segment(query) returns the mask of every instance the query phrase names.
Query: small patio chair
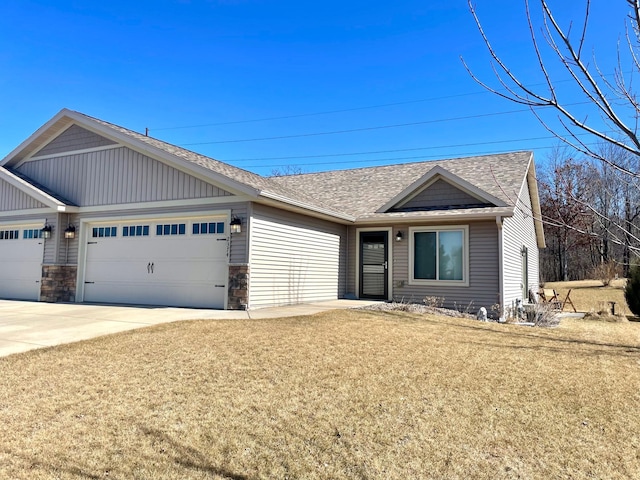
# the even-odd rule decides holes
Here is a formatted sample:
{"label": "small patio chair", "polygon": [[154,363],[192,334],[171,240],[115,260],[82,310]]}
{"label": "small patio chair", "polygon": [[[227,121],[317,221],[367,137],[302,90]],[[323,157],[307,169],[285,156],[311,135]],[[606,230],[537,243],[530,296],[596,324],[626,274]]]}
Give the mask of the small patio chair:
{"label": "small patio chair", "polygon": [[555,289],[541,288],[539,295],[542,301],[542,303],[550,305],[550,306],[555,309],[562,310],[563,304],[560,300],[558,295]]}
{"label": "small patio chair", "polygon": [[577,310],[570,297],[570,292],[571,294],[572,289],[569,289],[563,302],[562,303],[562,311],[568,302],[568,304],[570,304],[574,311],[574,313],[577,313]]}

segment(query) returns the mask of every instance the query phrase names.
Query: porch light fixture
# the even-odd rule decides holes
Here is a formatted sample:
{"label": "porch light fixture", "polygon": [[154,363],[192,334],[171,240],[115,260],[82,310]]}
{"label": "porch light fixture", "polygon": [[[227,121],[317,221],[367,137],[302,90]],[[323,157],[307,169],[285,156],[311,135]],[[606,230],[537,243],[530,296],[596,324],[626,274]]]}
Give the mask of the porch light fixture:
{"label": "porch light fixture", "polygon": [[403,231],[398,231],[396,234],[395,238],[397,242],[399,242],[403,240],[404,236],[402,232]]}
{"label": "porch light fixture", "polygon": [[233,217],[230,223],[230,232],[233,233],[241,233],[242,231],[242,223],[241,219],[237,217]]}
{"label": "porch light fixture", "polygon": [[53,230],[52,226],[45,222],[45,224],[43,228],[41,230],[42,238],[47,239],[51,238],[52,230]]}
{"label": "porch light fixture", "polygon": [[65,229],[64,234],[64,238],[67,239],[74,239],[76,234],[76,231],[75,226],[71,225],[70,225]]}

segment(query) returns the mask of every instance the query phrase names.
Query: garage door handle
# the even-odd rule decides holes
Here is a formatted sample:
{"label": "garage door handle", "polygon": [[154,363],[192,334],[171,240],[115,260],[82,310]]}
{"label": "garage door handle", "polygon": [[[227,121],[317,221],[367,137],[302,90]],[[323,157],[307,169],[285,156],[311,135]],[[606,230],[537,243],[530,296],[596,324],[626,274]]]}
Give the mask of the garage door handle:
{"label": "garage door handle", "polygon": [[88,281],[83,282],[86,284],[93,284],[96,282]]}
{"label": "garage door handle", "polygon": [[151,266],[151,272],[153,275],[154,271],[154,264],[152,261]]}
{"label": "garage door handle", "polygon": [[223,288],[226,286],[224,285],[215,285],[216,288]]}

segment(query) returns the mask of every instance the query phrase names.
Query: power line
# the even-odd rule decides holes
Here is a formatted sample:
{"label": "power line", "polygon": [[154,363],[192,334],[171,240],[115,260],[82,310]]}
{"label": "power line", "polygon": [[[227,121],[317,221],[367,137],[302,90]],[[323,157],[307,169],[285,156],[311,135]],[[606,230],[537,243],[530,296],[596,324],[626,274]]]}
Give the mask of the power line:
{"label": "power line", "polygon": [[[310,158],[322,158],[346,156],[372,155],[386,153],[408,152],[412,151],[431,150],[446,148],[451,148],[486,145],[521,142],[528,141],[547,140],[557,138],[551,134],[550,136],[523,138],[517,139],[480,142],[457,144],[399,149],[384,150],[357,152],[325,154],[273,157],[260,157],[228,159],[224,159],[225,162],[243,162],[247,161],[280,160],[307,159]],[[590,134],[585,133],[578,135],[582,136]]]}
{"label": "power line", "polygon": [[[361,128],[299,134],[243,139],[213,141],[178,144],[181,146],[210,145],[215,144],[236,143],[260,141],[310,137],[349,133],[387,129],[447,122],[454,121],[483,118],[525,112],[531,110],[528,108],[521,109],[465,116],[405,123]],[[591,103],[586,101],[567,104],[567,106],[586,104]]]}
{"label": "power line", "polygon": [[[373,159],[340,161],[328,162],[316,162],[297,164],[301,167],[320,165],[332,165],[341,164],[345,165],[382,162],[394,162],[404,160],[421,160],[432,159],[445,160],[453,158],[458,158],[464,156],[474,156],[507,153],[513,152],[512,149],[495,151],[496,150],[459,152],[454,154],[445,155],[439,154],[402,157],[394,157]],[[257,164],[255,165],[248,165],[241,167],[246,169],[250,168],[279,167],[285,167],[291,164]],[[547,149],[552,148],[556,145],[539,146],[538,149]],[[585,145],[597,145],[597,143],[585,143]]]}
{"label": "power line", "polygon": [[460,94],[399,102],[357,107],[327,111],[271,117],[213,123],[185,126],[154,128],[148,130],[159,131],[185,129],[238,124],[251,123],[287,119],[316,116],[327,115],[339,113],[343,113],[395,106],[405,105],[435,101],[477,95],[487,91],[479,91],[475,92],[465,93]]}
{"label": "power line", "polygon": [[[252,123],[288,119],[335,114],[389,107],[436,101],[491,93],[485,89],[472,92],[450,95],[405,101],[356,107],[325,111],[260,118],[221,122],[193,125],[167,127],[149,128],[149,131],[160,131],[199,128],[228,125]],[[527,85],[530,87],[542,86],[547,85],[544,81],[538,83]],[[553,83],[561,83],[572,82],[573,79],[557,80]],[[508,91],[504,88],[496,91]]]}

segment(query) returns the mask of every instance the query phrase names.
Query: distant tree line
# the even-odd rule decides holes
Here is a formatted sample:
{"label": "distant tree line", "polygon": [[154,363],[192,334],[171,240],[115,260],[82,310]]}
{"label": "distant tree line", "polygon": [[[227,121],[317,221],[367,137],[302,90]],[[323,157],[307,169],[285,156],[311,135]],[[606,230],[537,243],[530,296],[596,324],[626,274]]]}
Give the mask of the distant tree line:
{"label": "distant tree line", "polygon": [[[541,251],[541,281],[562,281],[618,275],[628,277],[630,266],[638,262],[640,251],[640,180],[637,176],[627,175],[627,171],[640,171],[640,158],[610,143],[603,143],[599,148],[599,154],[611,161],[607,162],[596,161],[566,149],[559,148],[554,151],[546,163],[539,168],[539,191],[547,248]],[[612,165],[624,166],[624,172]]]}

